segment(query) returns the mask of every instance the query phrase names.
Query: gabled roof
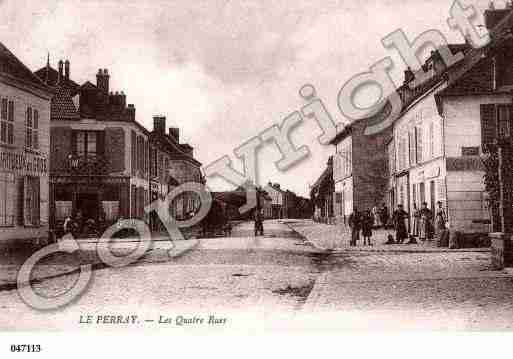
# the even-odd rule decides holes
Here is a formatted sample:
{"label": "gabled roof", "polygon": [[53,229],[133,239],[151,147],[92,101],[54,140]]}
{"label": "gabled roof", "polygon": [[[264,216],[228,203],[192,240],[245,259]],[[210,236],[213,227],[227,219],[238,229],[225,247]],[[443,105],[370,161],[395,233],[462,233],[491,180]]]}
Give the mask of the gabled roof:
{"label": "gabled roof", "polygon": [[79,89],[80,85],[70,79],[62,79],[59,83],[59,76],[58,71],[53,68],[49,64],[46,66],[41,68],[34,73],[41,81],[45,83],[49,86],[57,86],[59,85],[71,89],[73,94]]}
{"label": "gabled roof", "polygon": [[46,91],[51,92],[50,88],[47,86],[29,69],[12,53],[0,42],[0,73],[4,74],[20,81],[26,84]]}
{"label": "gabled roof", "polygon": [[98,90],[98,87],[89,81],[87,81],[79,87],[81,88],[79,89],[87,89],[94,90]]}

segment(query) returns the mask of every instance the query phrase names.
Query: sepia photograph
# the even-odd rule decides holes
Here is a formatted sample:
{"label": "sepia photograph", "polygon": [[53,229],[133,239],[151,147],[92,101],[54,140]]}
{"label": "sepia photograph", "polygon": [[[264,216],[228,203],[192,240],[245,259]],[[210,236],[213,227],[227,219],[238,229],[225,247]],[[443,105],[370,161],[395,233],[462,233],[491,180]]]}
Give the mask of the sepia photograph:
{"label": "sepia photograph", "polygon": [[8,336],[26,332],[64,335],[114,333],[125,338],[152,333],[229,336],[235,333],[421,333],[427,333],[506,332],[513,329],[513,5],[511,0],[285,0],[281,1],[233,0],[0,0],[0,330],[6,354],[50,351],[35,333],[27,341]]}

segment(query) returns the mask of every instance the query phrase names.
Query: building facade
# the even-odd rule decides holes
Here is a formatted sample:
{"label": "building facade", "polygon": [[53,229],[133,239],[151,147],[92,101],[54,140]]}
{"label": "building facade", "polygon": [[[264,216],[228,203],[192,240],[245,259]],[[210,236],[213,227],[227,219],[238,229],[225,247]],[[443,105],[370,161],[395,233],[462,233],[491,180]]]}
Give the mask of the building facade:
{"label": "building facade", "polygon": [[49,164],[50,140],[49,132],[50,122],[50,102],[53,92],[0,42],[0,231],[0,242],[11,240],[17,241],[47,238],[48,234],[49,198]]}
{"label": "building facade", "polygon": [[126,104],[126,94],[109,92],[109,72],[105,69],[100,69],[96,76],[96,85],[88,81],[80,86],[70,79],[70,62],[59,61],[59,70],[54,70],[49,64],[36,72],[36,76],[56,90],[51,102],[50,125],[50,222],[52,227],[59,231],[65,218],[71,215],[94,220],[100,228],[110,225],[120,218],[134,218],[145,219],[144,206],[149,203],[149,132],[135,120],[135,105]]}
{"label": "building facade", "polygon": [[284,201],[284,192],[279,184],[270,182],[262,189],[268,194],[272,201],[272,219],[279,219],[284,218],[284,213],[283,209]]}
{"label": "building facade", "polygon": [[334,220],[333,196],[334,196],[333,167],[333,158],[331,155],[327,162],[326,167],[314,184],[310,187],[310,197],[313,208],[313,220],[326,223],[332,223]]}
{"label": "building facade", "polygon": [[333,217],[337,223],[344,223],[355,208],[361,211],[381,205],[386,199],[384,193],[387,187],[388,173],[386,147],[392,136],[392,132],[390,128],[372,135],[365,134],[365,130],[368,124],[379,121],[388,115],[390,108],[386,105],[373,117],[354,122],[343,127],[331,142],[335,147],[335,153],[333,157],[333,179],[334,183],[333,204]]}
{"label": "building facade", "polygon": [[[180,144],[179,128],[172,127],[168,129],[168,133],[166,133],[166,116],[153,116],[154,128],[150,135],[150,183],[152,199],[163,198],[179,185],[190,182],[204,184],[205,182],[201,172],[201,163],[194,158],[193,153],[193,149],[189,144]],[[184,220],[187,216],[191,216],[198,211],[201,205],[199,197],[192,192],[186,192],[176,197],[172,202],[171,213],[177,220]],[[158,219],[156,213],[151,213],[151,222],[153,230],[162,229],[162,225]]]}
{"label": "building facade", "polygon": [[[394,205],[401,203],[411,213],[415,204],[418,208],[424,201],[434,212],[437,202],[441,202],[447,212],[450,229],[466,233],[485,233],[490,231],[491,216],[484,181],[484,168],[480,158],[483,154],[483,146],[493,142],[499,136],[511,136],[510,130],[513,126],[511,89],[513,85],[513,73],[509,62],[513,55],[513,40],[496,36],[491,43],[475,52],[469,51],[471,45],[465,44],[448,45],[451,52],[462,51],[466,56],[461,62],[449,68],[445,68],[438,53],[434,51],[423,66],[432,72],[431,80],[417,88],[401,87],[399,92],[403,100],[403,113],[393,124],[393,140],[387,144],[387,155],[392,169],[388,184],[388,192]],[[511,9],[485,11],[485,24],[492,33],[501,19],[508,18],[502,26],[511,26],[513,19]],[[405,78],[406,85],[411,76]]]}

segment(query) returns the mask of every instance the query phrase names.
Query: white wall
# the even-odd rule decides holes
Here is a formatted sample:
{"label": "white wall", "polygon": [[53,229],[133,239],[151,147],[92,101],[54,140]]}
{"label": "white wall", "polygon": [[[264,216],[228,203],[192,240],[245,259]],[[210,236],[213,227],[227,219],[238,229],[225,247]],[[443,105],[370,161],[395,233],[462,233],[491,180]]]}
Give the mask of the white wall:
{"label": "white wall", "polygon": [[444,98],[443,108],[445,119],[445,153],[447,157],[461,157],[461,147],[470,147],[477,146],[481,147],[481,132],[480,109],[480,104],[499,103],[511,103],[511,96],[505,95],[488,96],[453,96]]}
{"label": "white wall", "polygon": [[[41,226],[37,227],[20,227],[16,225],[16,219],[14,220],[15,225],[11,227],[0,227],[0,240],[5,240],[27,238],[46,237],[48,233],[49,189],[49,166],[50,137],[49,133],[50,121],[50,99],[39,96],[34,93],[6,83],[0,82],[0,97],[14,101],[14,145],[2,145],[0,150],[4,152],[10,152],[24,154],[30,157],[32,153],[47,159],[47,172],[28,172],[25,170],[14,170],[15,178],[16,182],[25,175],[38,176],[40,179],[40,216]],[[26,128],[25,130],[26,111],[28,106],[38,110],[39,114],[39,120],[38,124],[39,132],[39,149],[28,152],[25,148],[25,144]],[[18,197],[17,190],[13,197],[14,202],[15,218],[17,209]]]}

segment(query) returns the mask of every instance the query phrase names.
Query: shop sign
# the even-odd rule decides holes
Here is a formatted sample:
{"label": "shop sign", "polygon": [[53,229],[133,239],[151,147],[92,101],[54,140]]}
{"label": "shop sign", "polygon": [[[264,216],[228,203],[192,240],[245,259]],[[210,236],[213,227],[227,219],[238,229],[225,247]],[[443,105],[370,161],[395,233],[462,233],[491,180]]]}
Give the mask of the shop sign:
{"label": "shop sign", "polygon": [[46,157],[42,155],[38,155],[24,152],[22,153],[19,152],[5,151],[0,150],[0,171],[18,172],[22,172],[35,173],[40,175],[48,173],[48,162]]}

